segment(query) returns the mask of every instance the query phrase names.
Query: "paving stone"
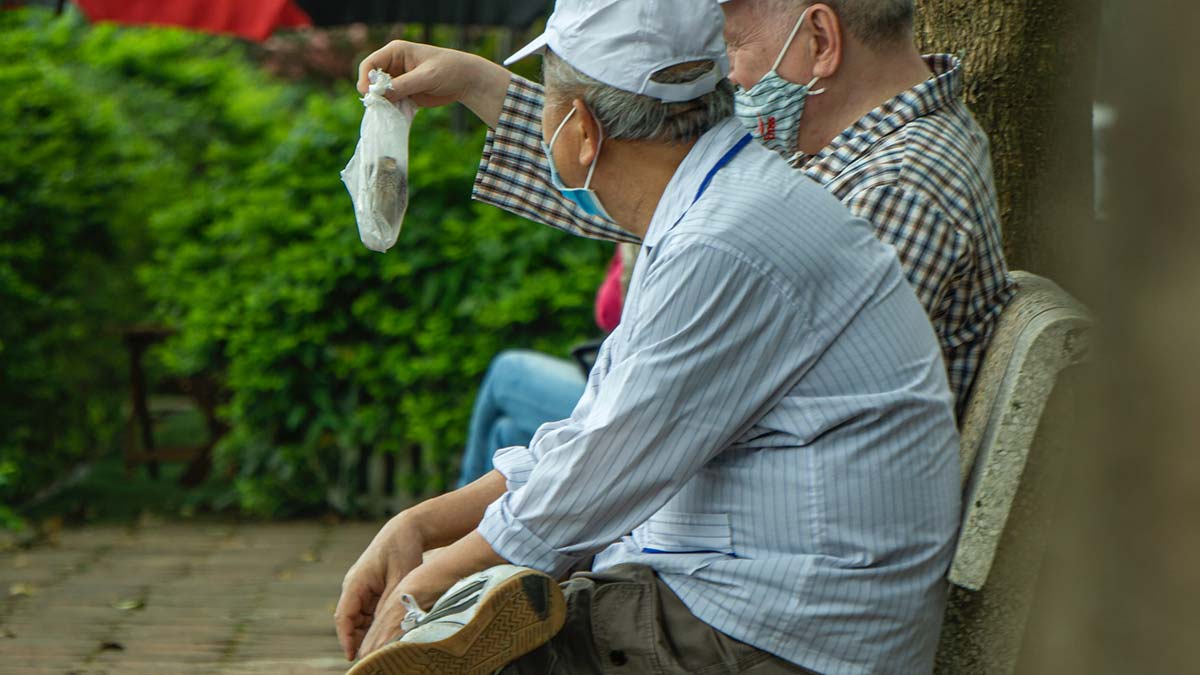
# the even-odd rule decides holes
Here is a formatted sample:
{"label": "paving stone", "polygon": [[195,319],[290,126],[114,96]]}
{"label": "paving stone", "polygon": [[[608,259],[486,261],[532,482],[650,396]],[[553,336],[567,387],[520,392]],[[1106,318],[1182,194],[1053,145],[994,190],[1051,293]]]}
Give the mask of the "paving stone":
{"label": "paving stone", "polygon": [[331,617],[344,573],[378,531],[378,523],[193,524],[148,520],[133,526],[97,526],[61,530],[49,544],[0,555],[0,670],[5,675],[113,675],[162,674],[192,675],[311,674],[342,673],[348,668],[337,644]]}

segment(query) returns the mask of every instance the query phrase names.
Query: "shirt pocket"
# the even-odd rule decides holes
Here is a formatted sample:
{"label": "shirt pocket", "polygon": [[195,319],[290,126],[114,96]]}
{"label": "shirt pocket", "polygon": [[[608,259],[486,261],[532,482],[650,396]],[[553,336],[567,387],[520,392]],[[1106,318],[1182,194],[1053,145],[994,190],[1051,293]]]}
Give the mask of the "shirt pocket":
{"label": "shirt pocket", "polygon": [[660,511],[647,520],[635,535],[643,554],[649,554],[647,562],[659,572],[689,575],[719,560],[735,557],[732,541],[732,531],[729,514],[714,514]]}
{"label": "shirt pocket", "polygon": [[732,531],[729,515],[721,513],[715,514],[660,511],[652,516],[645,524],[642,534],[642,550],[647,553],[710,554],[735,555],[732,543]]}

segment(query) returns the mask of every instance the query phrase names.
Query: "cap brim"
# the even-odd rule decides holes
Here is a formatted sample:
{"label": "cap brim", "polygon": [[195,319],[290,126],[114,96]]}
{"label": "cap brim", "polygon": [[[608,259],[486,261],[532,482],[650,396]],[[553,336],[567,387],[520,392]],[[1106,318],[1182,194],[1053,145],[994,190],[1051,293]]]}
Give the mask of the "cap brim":
{"label": "cap brim", "polygon": [[508,66],[529,56],[536,53],[540,54],[546,50],[548,42],[548,37],[546,33],[542,34],[503,61],[503,65]]}

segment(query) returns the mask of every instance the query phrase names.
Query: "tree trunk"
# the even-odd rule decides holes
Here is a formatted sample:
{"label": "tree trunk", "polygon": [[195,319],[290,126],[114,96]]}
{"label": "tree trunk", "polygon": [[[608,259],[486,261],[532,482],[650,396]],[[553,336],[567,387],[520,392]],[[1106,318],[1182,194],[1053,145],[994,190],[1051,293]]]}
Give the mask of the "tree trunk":
{"label": "tree trunk", "polygon": [[1093,227],[1091,121],[1099,0],[917,0],[916,38],[923,51],[958,54],[965,66],[965,100],[990,138],[1006,253],[1011,268],[1029,270],[1049,277],[1075,291],[1074,279],[1064,278],[1077,241]]}
{"label": "tree trunk", "polygon": [[1196,160],[1200,147],[1200,82],[1196,77],[1196,26],[1200,24],[1200,7],[1195,3],[1115,2],[1100,47],[1105,62],[1099,81],[1106,83],[1116,117],[1107,151],[1111,219],[1102,219],[1092,237],[1099,243],[1099,258],[1087,271],[1102,329],[1101,351],[1095,355],[1097,389],[1090,403],[1091,421],[1080,429],[1076,465],[1064,509],[1057,551],[1053,547],[1043,577],[1043,598],[1031,624],[1023,674],[1086,673],[1091,675],[1196,673],[1200,667],[1200,389],[1200,167]]}
{"label": "tree trunk", "polygon": [[1092,675],[1192,673],[1200,662],[1200,407],[1200,167],[1199,80],[1193,75],[1200,8],[1196,3],[1107,2],[1111,20],[1099,41],[1101,95],[1112,102],[1116,120],[1107,154],[1109,180],[1101,186],[1111,198],[1111,217],[1090,221],[1090,158],[1084,153],[1093,48],[1088,45],[1099,13],[1093,2],[921,0],[917,34],[926,50],[961,50],[967,62],[967,98],[992,140],[1009,255],[1014,267],[1031,267],[1053,277],[1066,276],[1099,315],[1091,392],[1081,407],[1082,423],[1075,428],[1059,512],[1017,673],[1034,675],[1088,673]]}
{"label": "tree trunk", "polygon": [[[964,63],[964,98],[990,139],[1006,256],[1011,269],[1025,269],[1051,278],[1088,303],[1093,298],[1074,259],[1087,251],[1095,229],[1092,113],[1101,0],[917,0],[916,39],[923,51],[955,53]],[[1054,475],[1027,467],[1027,479],[1021,485],[1021,503],[1029,507],[1010,518],[989,584],[980,593],[954,589],[935,669],[939,675],[1003,675],[1025,671],[1016,668],[1031,607],[1039,601],[1036,591],[1051,499],[1058,487],[1041,478],[1036,486],[1030,475]],[[1059,464],[1069,456],[1071,430],[1061,423],[1075,391],[1060,384],[1060,393],[1043,417],[1034,461]]]}

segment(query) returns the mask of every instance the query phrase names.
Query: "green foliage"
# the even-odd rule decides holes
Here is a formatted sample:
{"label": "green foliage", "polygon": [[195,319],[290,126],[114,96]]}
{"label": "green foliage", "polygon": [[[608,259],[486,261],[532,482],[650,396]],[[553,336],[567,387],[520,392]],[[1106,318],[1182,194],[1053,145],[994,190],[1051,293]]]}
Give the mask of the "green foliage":
{"label": "green foliage", "polygon": [[169,356],[177,369],[222,369],[231,397],[224,413],[234,429],[221,448],[241,466],[237,487],[242,506],[262,514],[326,503],[350,510],[355,487],[344,458],[364,448],[395,453],[415,443],[423,448],[432,488],[442,487],[461,446],[475,388],[492,355],[506,346],[527,345],[561,353],[568,343],[592,333],[588,306],[603,266],[606,247],[576,241],[546,228],[539,228],[468,200],[482,135],[463,138],[446,130],[444,115],[432,110],[418,115],[410,160],[410,206],[397,248],[380,256],[359,243],[348,196],[337,175],[356,139],[362,107],[348,89],[336,99],[311,95],[297,114],[275,105],[262,114],[280,142],[224,148],[225,156],[206,171],[206,190],[152,219],[156,258],[143,277],[167,318],[184,329]]}
{"label": "green foliage", "polygon": [[[562,354],[570,343],[594,334],[589,307],[611,247],[575,239],[468,200],[484,130],[455,135],[444,110],[421,111],[411,138],[409,210],[398,245],[386,255],[369,252],[358,240],[351,203],[338,175],[353,150],[363,109],[350,83],[332,93],[272,82],[255,69],[235,42],[170,30],[86,28],[24,12],[0,13],[0,85],[6,86],[0,119],[16,114],[25,127],[0,141],[0,299],[16,324],[0,326],[0,388],[8,398],[12,382],[49,387],[44,406],[25,412],[26,426],[5,424],[0,466],[11,459],[20,472],[31,455],[55,447],[73,457],[99,441],[112,442],[117,398],[99,393],[98,375],[121,380],[84,350],[99,327],[127,318],[115,309],[142,306],[128,284],[130,255],[142,256],[137,276],[158,320],[181,329],[162,356],[173,371],[218,374],[228,398],[220,413],[231,430],[219,447],[219,470],[235,474],[227,499],[256,514],[277,515],[318,508],[356,509],[353,463],[364,450],[394,452],[420,446],[427,475],[409,478],[435,490],[445,485],[458,459],[474,392],[490,358],[503,348],[525,346]],[[63,396],[94,416],[60,424]],[[79,274],[95,257],[105,266],[102,274]],[[60,435],[36,437],[18,429],[40,427]]]}
{"label": "green foliage", "polygon": [[112,100],[95,96],[60,55],[73,53],[70,36],[61,25],[24,26],[25,12],[0,12],[0,138],[0,501],[12,504],[24,499],[80,457],[109,447],[120,424],[119,407],[123,369],[117,328],[137,315],[139,294],[128,262],[142,245],[140,220],[116,195],[128,193],[139,181],[134,168],[147,157],[143,148],[117,142],[128,130]]}

